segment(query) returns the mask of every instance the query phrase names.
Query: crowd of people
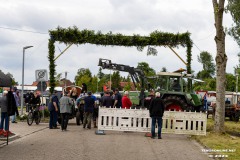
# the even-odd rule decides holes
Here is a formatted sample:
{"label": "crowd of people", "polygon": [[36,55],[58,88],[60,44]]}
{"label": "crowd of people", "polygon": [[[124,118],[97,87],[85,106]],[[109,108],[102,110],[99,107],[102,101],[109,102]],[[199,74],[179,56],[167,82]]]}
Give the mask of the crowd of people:
{"label": "crowd of people", "polygon": [[[87,86],[83,82],[81,93],[81,95],[74,86],[70,91],[64,90],[61,97],[58,97],[58,92],[56,91],[51,95],[50,100],[48,105],[48,109],[50,113],[49,124],[49,129],[60,129],[57,125],[58,119],[60,114],[61,120],[61,130],[66,131],[67,129],[69,118],[75,109],[75,105],[77,105],[80,113],[80,120],[83,124],[83,128],[91,129],[92,120],[93,122],[94,128],[97,128],[98,107],[103,106],[107,108],[120,108],[130,109],[133,105],[129,97],[129,92],[127,91],[120,95],[118,88],[114,88],[113,92],[109,91],[104,92],[101,97],[97,97],[89,91],[87,91]],[[11,89],[13,90],[3,92],[3,97],[0,98],[1,116],[0,131],[0,135],[6,136],[10,134],[9,127],[9,116],[11,116],[11,123],[17,123],[15,117],[19,115],[17,107],[20,106],[20,100],[19,91],[15,88]],[[161,133],[162,119],[164,111],[164,105],[160,97],[160,92],[155,93],[150,91],[150,95],[146,99],[146,106],[149,110],[150,116],[152,119],[152,127],[151,125],[152,138],[156,137],[155,136],[155,126],[157,121],[158,127],[158,138],[161,139]],[[28,93],[24,96],[26,107],[27,112],[31,109],[33,109],[28,107],[36,106],[40,106],[41,102],[40,98],[35,91],[34,93]]]}
{"label": "crowd of people", "polygon": [[[12,134],[12,133],[9,129],[9,119],[11,122],[12,123],[17,123],[16,118],[16,116],[19,116],[18,108],[20,105],[20,94],[16,87],[11,87],[9,91],[4,90],[3,92],[3,96],[1,97],[0,98],[1,118],[0,127],[0,136],[2,135],[6,137],[7,136]],[[38,96],[36,92],[32,93],[28,93],[29,95],[29,97],[25,98],[25,103],[27,104],[36,105],[40,105],[41,101],[39,96]],[[27,110],[27,107],[26,108]],[[9,118],[10,116],[10,119]]]}

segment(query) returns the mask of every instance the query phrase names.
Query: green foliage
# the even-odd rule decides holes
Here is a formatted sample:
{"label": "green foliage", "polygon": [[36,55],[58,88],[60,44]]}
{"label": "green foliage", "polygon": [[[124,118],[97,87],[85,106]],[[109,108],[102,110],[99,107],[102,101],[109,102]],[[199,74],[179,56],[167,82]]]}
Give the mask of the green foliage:
{"label": "green foliage", "polygon": [[[154,75],[156,75],[156,71],[152,68],[150,67],[148,63],[144,62],[139,62],[137,68],[141,69],[144,73],[146,77],[156,76]],[[153,79],[148,79],[148,81],[150,85],[150,86],[154,86],[155,84],[155,80]],[[146,89],[148,89],[147,87]]]}
{"label": "green foliage", "polygon": [[156,75],[156,73],[154,69],[150,67],[148,63],[146,62],[139,62],[137,68],[141,69],[144,73],[146,77],[147,76],[152,76]]}
{"label": "green foliage", "polygon": [[127,83],[128,81],[127,85],[124,86],[123,90],[126,91],[130,91],[131,89],[131,80],[129,75],[128,74],[126,81]]}
{"label": "green foliage", "polygon": [[49,65],[50,77],[50,87],[51,85],[50,92],[52,93],[56,84],[55,85],[55,80],[54,76],[55,68],[54,54],[55,50],[54,41],[58,41],[65,44],[74,44],[79,45],[88,43],[93,44],[106,46],[110,45],[111,46],[118,46],[131,47],[135,46],[141,52],[144,48],[148,46],[147,55],[155,55],[158,53],[154,47],[161,46],[165,46],[167,45],[171,47],[176,47],[180,46],[187,47],[187,72],[191,74],[191,59],[192,55],[191,54],[192,42],[190,38],[190,33],[188,32],[180,34],[180,33],[175,34],[157,31],[152,32],[149,36],[141,36],[137,34],[130,36],[123,35],[119,33],[115,34],[111,32],[106,34],[102,34],[99,30],[96,34],[95,31],[86,29],[81,31],[75,26],[73,28],[69,27],[70,28],[63,28],[59,27],[55,30],[50,30],[49,32],[50,36],[48,48],[49,48],[49,54],[48,58],[50,63]]}
{"label": "green foliage", "polygon": [[233,74],[227,73],[226,74],[226,91],[236,91],[236,78]]}
{"label": "green foliage", "polygon": [[[44,110],[44,117],[50,117],[50,113],[47,108],[45,109]],[[40,112],[41,114],[43,113],[41,112]]]}
{"label": "green foliage", "polygon": [[97,90],[97,87],[98,83],[97,85],[98,81],[97,76],[94,76],[94,78],[93,76],[91,80],[89,84],[88,82],[88,90],[93,92],[94,94]]}
{"label": "green foliage", "polygon": [[[91,71],[87,68],[81,68],[79,69],[78,70],[77,75],[75,77],[75,82],[78,83],[79,79],[81,79],[83,76],[90,77],[91,79],[92,75]],[[83,82],[79,85],[81,86],[81,85]]]}
{"label": "green foliage", "polygon": [[104,74],[102,71],[102,67],[101,68],[100,66],[99,71],[97,75],[101,80],[103,78]]}
{"label": "green foliage", "polygon": [[[16,82],[12,74],[8,72],[6,75],[10,77],[12,80],[12,84],[11,82],[12,86],[18,85],[18,82]],[[1,71],[1,70],[0,69],[0,71]]]}
{"label": "green foliage", "polygon": [[117,71],[115,73],[114,71],[111,78],[112,84],[111,88],[118,88],[120,91],[122,89],[120,85],[121,80],[120,73],[121,72]]}
{"label": "green foliage", "polygon": [[240,9],[239,11],[240,5],[240,1],[238,0],[228,0],[228,5],[227,3],[226,11],[229,11],[232,16],[232,18],[235,24],[228,30],[228,34],[232,36],[237,42],[240,47]]}
{"label": "green foliage", "polygon": [[55,41],[51,38],[50,37],[48,46],[49,50],[49,56],[48,54],[49,63],[49,71],[50,77],[49,77],[50,93],[52,94],[56,85],[55,80],[54,74],[56,70],[55,69],[56,66],[55,63],[54,59],[55,55],[55,47],[54,45]]}
{"label": "green foliage", "polygon": [[207,78],[209,79],[204,79],[205,82],[204,83],[200,82],[195,82],[193,85],[194,90],[202,90],[215,91],[216,89],[216,78]]}
{"label": "green foliage", "polygon": [[166,67],[162,67],[161,71],[159,72],[167,72],[167,71]]}
{"label": "green foliage", "polygon": [[201,52],[199,57],[198,55],[198,62],[200,62],[203,66],[203,70],[199,72],[198,71],[197,78],[203,79],[207,78],[211,78],[215,73],[215,65],[213,61],[213,58],[211,54],[205,51],[203,52]]}
{"label": "green foliage", "polygon": [[92,82],[92,75],[91,71],[87,68],[80,68],[78,71],[76,76],[75,77],[75,84],[77,84],[77,86],[82,86],[82,83],[85,83],[87,86],[88,91],[91,91],[92,88],[89,88]]}

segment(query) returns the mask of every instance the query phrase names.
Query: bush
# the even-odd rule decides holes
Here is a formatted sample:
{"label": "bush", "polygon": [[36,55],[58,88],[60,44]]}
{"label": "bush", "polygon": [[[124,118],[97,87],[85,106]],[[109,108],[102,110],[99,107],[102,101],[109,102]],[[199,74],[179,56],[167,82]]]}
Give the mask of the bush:
{"label": "bush", "polygon": [[50,115],[50,113],[47,108],[45,109],[44,110],[44,115],[45,117],[49,117]]}

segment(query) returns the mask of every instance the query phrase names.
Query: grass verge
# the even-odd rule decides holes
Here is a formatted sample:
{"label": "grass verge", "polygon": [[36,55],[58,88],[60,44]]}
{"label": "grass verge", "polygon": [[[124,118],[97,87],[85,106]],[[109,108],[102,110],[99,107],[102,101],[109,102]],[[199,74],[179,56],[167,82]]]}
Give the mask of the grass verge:
{"label": "grass verge", "polygon": [[225,133],[220,134],[213,131],[214,127],[214,122],[212,119],[208,119],[207,128],[207,135],[205,136],[192,136],[192,137],[206,148],[205,152],[209,152],[209,157],[212,157],[216,159],[240,160],[240,122],[236,122],[230,121],[226,119],[225,124]]}

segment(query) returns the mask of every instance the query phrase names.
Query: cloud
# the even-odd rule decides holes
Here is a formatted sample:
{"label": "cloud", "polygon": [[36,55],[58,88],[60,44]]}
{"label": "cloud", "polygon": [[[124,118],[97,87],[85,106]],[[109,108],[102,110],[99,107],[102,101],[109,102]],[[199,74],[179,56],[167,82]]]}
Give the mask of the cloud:
{"label": "cloud", "polygon": [[[214,39],[215,33],[212,2],[208,0],[194,0],[196,1],[182,0],[181,2],[173,0],[166,1],[150,0],[100,0],[73,0],[69,1],[57,0],[48,1],[46,0],[36,1],[20,0],[22,1],[10,0],[0,0],[4,5],[0,5],[0,10],[1,22],[0,27],[11,28],[15,28],[24,31],[19,31],[0,28],[0,44],[1,52],[0,57],[1,61],[0,65],[0,69],[5,72],[10,72],[21,85],[21,76],[23,49],[24,46],[33,45],[34,47],[26,50],[25,57],[25,80],[26,84],[31,84],[35,79],[35,70],[40,69],[48,69],[48,31],[55,29],[59,26],[64,27],[68,27],[77,26],[80,30],[85,29],[100,31],[107,34],[110,30],[114,33],[122,33],[128,35],[138,34],[143,35],[147,35],[156,30],[167,32],[177,33],[190,32],[194,44],[192,50],[193,59],[192,64],[192,69],[196,72],[202,69],[201,64],[197,62],[197,56],[202,51],[209,51],[214,57],[216,53],[216,45]],[[88,44],[76,46],[74,45],[70,48],[57,60],[56,73],[68,71],[68,79],[73,80],[79,68],[89,68],[95,74],[97,74],[99,67],[97,66],[99,58],[111,59],[114,63],[119,63],[136,67],[139,62],[146,62],[158,72],[162,67],[166,67],[168,71],[173,71],[179,68],[185,68],[184,64],[174,54],[170,49],[163,47],[157,47],[158,52],[158,56],[146,56],[146,49],[142,52],[137,51],[136,47],[99,46]],[[237,54],[238,47],[231,37],[226,36],[226,50],[229,60],[227,66],[227,72],[232,72],[232,68],[238,63]],[[182,58],[186,61],[186,48],[174,48]],[[62,51],[67,47],[63,44],[56,43],[55,53],[56,57],[60,52],[58,48]],[[230,16],[226,15],[224,22],[224,26],[230,26],[232,22]],[[39,32],[38,33],[24,32],[27,31]],[[104,72],[109,73],[106,69]]]}

